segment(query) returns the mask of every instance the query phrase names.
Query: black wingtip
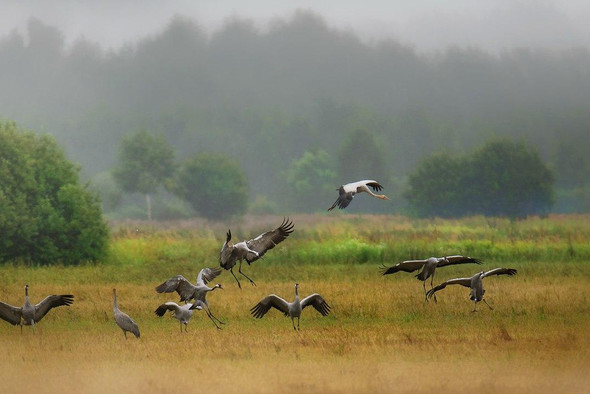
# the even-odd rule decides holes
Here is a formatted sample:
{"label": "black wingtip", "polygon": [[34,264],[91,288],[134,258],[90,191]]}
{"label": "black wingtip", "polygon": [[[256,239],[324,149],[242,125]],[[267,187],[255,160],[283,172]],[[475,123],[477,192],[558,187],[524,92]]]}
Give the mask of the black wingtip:
{"label": "black wingtip", "polygon": [[62,300],[63,298],[64,305],[69,306],[74,302],[74,296],[72,295],[62,295]]}
{"label": "black wingtip", "polygon": [[388,267],[384,265],[383,265],[379,267],[379,270],[382,276],[390,274],[390,272],[388,272],[391,267]]}
{"label": "black wingtip", "polygon": [[294,231],[294,224],[292,220],[288,217],[283,217],[283,221],[279,227],[279,228],[283,234],[288,235]]}

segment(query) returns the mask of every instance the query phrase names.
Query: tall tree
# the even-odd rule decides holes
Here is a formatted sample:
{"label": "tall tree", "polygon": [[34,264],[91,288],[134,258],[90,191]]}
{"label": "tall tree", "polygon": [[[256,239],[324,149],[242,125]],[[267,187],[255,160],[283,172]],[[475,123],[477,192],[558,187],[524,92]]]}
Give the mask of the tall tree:
{"label": "tall tree", "polygon": [[314,152],[308,150],[298,159],[293,160],[287,172],[287,177],[286,181],[289,189],[288,194],[290,207],[296,211],[313,212],[323,207],[321,201],[327,203],[333,199],[336,180],[335,166],[333,160],[325,150],[318,150]]}
{"label": "tall tree", "polygon": [[82,261],[99,260],[105,256],[108,237],[108,228],[103,220],[98,197],[88,191],[87,187],[80,184],[76,168],[65,156],[53,138],[46,136],[39,136],[31,132],[19,130],[14,123],[0,122],[0,262],[13,260],[36,264],[47,264],[60,262],[66,264],[76,264]]}
{"label": "tall tree", "polygon": [[152,219],[151,195],[157,192],[159,188],[165,186],[166,181],[172,178],[176,166],[174,150],[167,142],[163,135],[154,135],[143,129],[131,134],[124,136],[119,149],[117,166],[113,169],[114,179],[123,191],[131,193],[141,193],[145,195],[148,221]]}
{"label": "tall tree", "polygon": [[242,215],[247,211],[248,191],[248,186],[245,174],[238,164],[225,155],[212,153],[202,153],[185,161],[181,166],[177,174],[175,192],[182,198],[189,202],[200,215],[209,219],[223,219]]}

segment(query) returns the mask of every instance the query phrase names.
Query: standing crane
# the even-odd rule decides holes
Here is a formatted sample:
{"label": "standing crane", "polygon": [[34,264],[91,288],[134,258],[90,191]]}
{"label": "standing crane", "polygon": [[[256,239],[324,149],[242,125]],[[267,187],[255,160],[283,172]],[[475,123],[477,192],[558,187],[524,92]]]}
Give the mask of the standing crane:
{"label": "standing crane", "polygon": [[22,329],[23,325],[31,326],[34,330],[34,325],[38,322],[53,308],[65,305],[68,306],[73,303],[73,295],[52,295],[48,296],[36,305],[30,304],[28,293],[29,285],[25,283],[25,304],[21,307],[16,307],[0,301],[0,318],[14,325],[20,325],[22,335]]}
{"label": "standing crane", "polygon": [[293,232],[294,224],[289,218],[285,218],[279,227],[261,234],[255,238],[246,241],[242,241],[235,244],[231,243],[232,234],[230,229],[227,233],[226,240],[221,249],[219,262],[221,267],[230,271],[241,290],[240,282],[233,272],[233,268],[239,261],[239,273],[251,282],[252,285],[256,285],[255,282],[241,271],[242,261],[245,259],[249,266],[253,262],[264,256],[267,251],[274,248],[278,244],[283,241]]}
{"label": "standing crane", "polygon": [[222,272],[222,268],[202,268],[197,276],[196,286],[191,283],[182,275],[178,275],[169,279],[155,288],[158,293],[168,293],[176,291],[180,296],[180,301],[188,302],[194,298],[195,302],[190,308],[191,312],[195,309],[204,309],[209,317],[218,329],[221,329],[217,323],[222,324],[226,324],[212,314],[206,297],[208,292],[214,291],[216,289],[223,289],[223,286],[219,283],[212,287],[207,286],[207,283],[217,277]]}
{"label": "standing crane", "polygon": [[381,191],[384,187],[375,180],[364,180],[342,185],[337,189],[339,192],[339,196],[332,206],[327,210],[331,212],[337,205],[339,209],[343,209],[347,207],[353,199],[356,194],[363,192],[365,192],[374,197],[384,200],[389,200],[389,198],[382,194],[375,194],[371,189],[371,188],[376,192]]}
{"label": "standing crane", "polygon": [[[264,298],[250,310],[252,315],[256,318],[262,318],[269,310],[272,307],[280,311],[286,316],[291,318],[294,330],[299,330],[299,321],[302,310],[308,306],[312,306],[323,316],[327,316],[329,313],[331,308],[320,294],[316,293],[310,295],[301,300],[300,300],[298,291],[299,287],[299,283],[295,283],[295,300],[292,302],[288,302],[282,298],[274,294],[271,294]],[[295,326],[294,318],[297,318],[297,326]]]}
{"label": "standing crane", "polygon": [[415,260],[407,260],[390,267],[381,266],[382,275],[389,275],[401,271],[408,272],[412,272],[422,268],[421,272],[414,276],[419,280],[423,281],[423,285],[425,296],[425,300],[428,301],[428,297],[426,295],[425,282],[430,276],[431,280],[431,289],[433,286],[433,279],[437,268],[451,265],[473,263],[478,264],[482,264],[481,260],[478,259],[460,255],[452,255],[454,256],[436,257],[431,257],[427,259]]}
{"label": "standing crane", "polygon": [[126,340],[127,339],[126,332],[130,332],[134,334],[136,338],[140,338],[140,333],[139,328],[135,321],[125,313],[121,311],[118,307],[116,289],[113,289],[114,303],[113,309],[114,313],[114,317],[117,324],[123,331]]}
{"label": "standing crane", "polygon": [[458,284],[470,288],[470,300],[474,301],[474,308],[473,312],[475,312],[477,303],[483,301],[492,311],[493,309],[483,297],[485,291],[483,288],[483,278],[494,275],[507,275],[512,276],[517,273],[517,269],[507,268],[497,268],[487,271],[482,271],[469,278],[457,278],[448,280],[429,290],[427,294],[428,298],[433,297],[436,292],[442,290],[448,285]]}

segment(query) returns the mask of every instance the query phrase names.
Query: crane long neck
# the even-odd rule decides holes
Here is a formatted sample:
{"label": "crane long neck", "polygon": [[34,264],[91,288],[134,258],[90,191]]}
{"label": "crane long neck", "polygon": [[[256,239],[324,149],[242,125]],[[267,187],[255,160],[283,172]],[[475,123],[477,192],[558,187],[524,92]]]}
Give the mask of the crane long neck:
{"label": "crane long neck", "polygon": [[28,286],[29,285],[25,286],[25,305],[29,305],[30,303],[28,293]]}
{"label": "crane long neck", "polygon": [[117,296],[116,292],[114,291],[113,290],[114,300],[114,307],[113,305],[114,310],[117,310],[118,309]]}
{"label": "crane long neck", "polygon": [[370,188],[369,187],[365,187],[364,190],[366,192],[372,196],[377,197],[378,197],[380,196],[372,192]]}

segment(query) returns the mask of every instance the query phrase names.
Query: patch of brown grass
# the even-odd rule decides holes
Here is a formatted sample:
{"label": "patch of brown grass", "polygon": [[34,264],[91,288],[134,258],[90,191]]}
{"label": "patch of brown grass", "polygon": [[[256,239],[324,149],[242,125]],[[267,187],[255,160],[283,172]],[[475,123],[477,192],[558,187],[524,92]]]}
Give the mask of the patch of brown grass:
{"label": "patch of brown grass", "polygon": [[[226,288],[209,294],[212,311],[228,324],[219,332],[202,312],[194,316],[187,333],[180,333],[178,322],[167,316],[158,319],[153,312],[159,303],[178,299],[176,294],[162,295],[152,289],[159,281],[117,284],[120,308],[130,314],[140,325],[142,337],[125,340],[112,318],[112,284],[83,280],[71,284],[37,283],[31,287],[31,299],[36,302],[49,293],[75,293],[73,306],[51,311],[33,332],[26,326],[21,336],[19,328],[3,323],[0,327],[3,357],[0,363],[0,378],[5,387],[14,387],[16,391],[100,393],[107,392],[193,392],[207,390],[222,392],[415,392],[577,392],[585,390],[590,381],[586,372],[590,364],[590,317],[588,276],[560,278],[548,284],[543,276],[486,278],[486,297],[496,310],[491,311],[482,304],[474,314],[465,287],[451,286],[439,293],[438,304],[424,302],[421,283],[409,275],[387,278],[364,274],[342,275],[337,279],[314,275],[301,282],[301,295],[321,292],[332,307],[332,314],[324,319],[311,308],[303,312],[300,332],[293,332],[290,320],[273,309],[261,321],[251,317],[247,311],[263,296],[273,292],[289,300],[293,298],[293,282],[261,281],[256,288],[248,285],[240,292],[229,274],[219,277]],[[22,285],[0,289],[0,299],[19,306],[22,302]],[[260,265],[257,270],[273,269]]]}

